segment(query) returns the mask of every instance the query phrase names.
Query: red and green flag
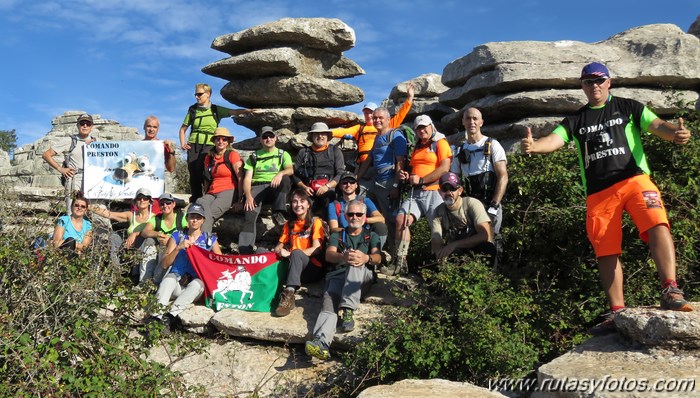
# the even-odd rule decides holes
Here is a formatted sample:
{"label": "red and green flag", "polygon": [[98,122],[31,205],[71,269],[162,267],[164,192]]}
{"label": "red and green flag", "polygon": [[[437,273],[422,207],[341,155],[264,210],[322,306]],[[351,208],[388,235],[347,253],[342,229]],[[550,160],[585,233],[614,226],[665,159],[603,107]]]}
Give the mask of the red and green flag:
{"label": "red and green flag", "polygon": [[286,261],[280,261],[275,253],[269,253],[249,255],[220,255],[192,245],[187,251],[188,256],[195,270],[205,286],[205,304],[216,311],[226,308],[231,308],[248,311],[271,312],[273,308],[273,302],[278,295],[287,274],[288,265]]}

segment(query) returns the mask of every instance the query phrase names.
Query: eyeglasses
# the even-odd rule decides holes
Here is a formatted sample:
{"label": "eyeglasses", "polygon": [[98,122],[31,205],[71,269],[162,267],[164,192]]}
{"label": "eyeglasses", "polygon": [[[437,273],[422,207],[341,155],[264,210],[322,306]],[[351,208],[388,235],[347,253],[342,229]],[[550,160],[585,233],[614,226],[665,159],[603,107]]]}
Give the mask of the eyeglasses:
{"label": "eyeglasses", "polygon": [[347,217],[351,217],[360,218],[365,215],[365,213],[359,212],[348,212],[346,213]]}
{"label": "eyeglasses", "polygon": [[608,79],[604,78],[598,78],[596,79],[584,79],[583,81],[586,86],[591,87],[595,84],[596,85],[600,86],[601,85]]}
{"label": "eyeglasses", "polygon": [[203,92],[198,92],[193,95],[198,98],[207,93]]}
{"label": "eyeglasses", "polygon": [[213,138],[215,142],[220,141],[228,141],[229,139],[228,137],[218,136]]}
{"label": "eyeglasses", "polygon": [[166,206],[174,204],[174,201],[165,200],[161,200],[160,202],[159,200],[160,205]]}
{"label": "eyeglasses", "polygon": [[263,134],[262,134],[261,138],[264,139],[270,139],[275,138],[275,137],[274,133],[271,133],[267,132]]}
{"label": "eyeglasses", "polygon": [[90,126],[93,124],[89,121],[85,120],[81,121],[79,123],[80,126]]}
{"label": "eyeglasses", "polygon": [[143,196],[137,196],[136,199],[136,201],[150,201],[151,199],[151,197]]}
{"label": "eyeglasses", "polygon": [[79,209],[85,209],[88,207],[85,205],[74,204],[73,207]]}
{"label": "eyeglasses", "polygon": [[457,190],[458,188],[459,187],[455,187],[446,184],[441,187],[440,188],[441,191],[446,192],[453,192]]}

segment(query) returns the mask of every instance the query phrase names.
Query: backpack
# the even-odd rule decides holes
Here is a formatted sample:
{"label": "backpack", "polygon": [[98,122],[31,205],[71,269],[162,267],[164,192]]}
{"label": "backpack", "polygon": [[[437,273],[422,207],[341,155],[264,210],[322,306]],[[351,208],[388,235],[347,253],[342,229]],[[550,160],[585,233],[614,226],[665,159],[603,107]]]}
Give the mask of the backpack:
{"label": "backpack", "polygon": [[[213,178],[214,169],[218,163],[215,160],[211,154],[206,155],[210,159],[210,163],[213,162],[215,163],[207,165],[205,162],[205,167],[203,172],[204,188],[204,193],[208,192],[210,186]],[[230,171],[233,184],[236,189],[237,187],[237,176],[234,171],[233,166],[230,159],[231,152],[234,150],[231,149],[227,149],[224,153],[223,158],[223,162]]]}
{"label": "backpack", "polygon": [[[316,160],[315,156],[313,156],[311,148],[307,146],[302,149],[303,152],[301,166],[298,171],[298,175],[306,182],[312,179],[316,173]],[[331,162],[335,165],[336,155],[336,148],[333,144],[329,144],[327,149],[330,153]],[[295,174],[297,171],[295,169]]]}
{"label": "backpack", "polygon": [[[407,125],[403,124],[390,132],[389,141],[389,145],[391,146],[393,142],[394,136],[397,130],[403,134],[406,139],[407,145],[407,153],[405,159],[405,164],[409,165],[413,153],[417,146],[417,138],[414,130]],[[433,152],[437,153],[437,142],[433,139],[437,133],[434,132],[432,138],[431,136],[430,145]]]}
{"label": "backpack", "polygon": [[[490,201],[496,186],[496,177],[494,171],[488,171],[471,176],[467,176],[462,173],[462,180],[464,188],[463,195],[475,197],[485,203]],[[465,150],[464,144],[458,147],[459,152],[456,155],[461,164],[469,164],[471,160],[471,154],[476,153],[483,152],[485,158],[489,159],[492,166],[495,164],[493,157],[492,144],[492,138],[488,137],[486,141],[482,147],[475,150]]]}
{"label": "backpack", "polygon": [[[335,200],[334,203],[337,216],[340,221],[340,219],[342,213],[341,204],[339,200]],[[365,203],[365,197],[361,195],[357,195],[359,196],[356,196],[355,200],[359,200]]]}
{"label": "backpack", "polygon": [[[250,156],[250,158],[251,164],[255,172],[255,167],[257,163],[258,160],[256,151],[255,153],[254,151]],[[278,148],[278,160],[280,168],[281,170],[283,161],[283,156],[285,152],[282,148]],[[270,155],[272,156],[261,157],[260,160],[266,160],[271,158],[275,156]]]}
{"label": "backpack", "polygon": [[[189,121],[189,127],[194,129],[194,121],[196,117],[196,109],[200,106],[196,103],[188,107]],[[210,108],[212,115],[216,122],[218,127],[220,120],[218,113],[218,107],[212,103]],[[199,118],[208,117],[208,115],[204,116],[200,116]]]}
{"label": "backpack", "polygon": [[[180,231],[182,232],[185,228],[182,227],[182,222],[185,216],[183,212],[182,211],[178,211],[176,215],[175,226],[175,230]],[[162,224],[163,216],[161,213],[160,215],[156,215],[155,220],[155,227],[154,229],[159,232],[165,232],[162,228]]]}
{"label": "backpack", "polygon": [[[77,145],[77,141],[78,141],[77,135],[72,135],[71,138],[71,142],[70,146],[68,150],[68,154],[64,159],[62,165],[63,168],[68,168],[69,163],[73,152]],[[67,180],[63,174],[61,174],[60,181],[61,181],[61,185],[65,186],[67,182]],[[93,138],[93,142],[96,141]]]}

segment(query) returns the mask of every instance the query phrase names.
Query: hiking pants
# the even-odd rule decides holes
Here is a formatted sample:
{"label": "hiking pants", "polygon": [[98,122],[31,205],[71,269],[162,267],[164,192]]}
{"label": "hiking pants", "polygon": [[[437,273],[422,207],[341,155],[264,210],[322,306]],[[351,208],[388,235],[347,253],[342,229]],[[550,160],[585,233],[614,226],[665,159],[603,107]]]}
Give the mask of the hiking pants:
{"label": "hiking pants", "polygon": [[189,143],[191,147],[187,152],[187,157],[189,176],[190,192],[191,194],[189,202],[194,204],[203,194],[203,186],[204,160],[206,155],[213,147],[213,145],[209,145]]}
{"label": "hiking pants", "polygon": [[185,310],[189,304],[191,304],[201,297],[204,291],[204,284],[199,278],[193,279],[189,282],[187,286],[183,288],[180,284],[177,275],[173,273],[168,273],[163,279],[156,294],[158,303],[163,306],[167,306],[172,298],[176,298],[168,312],[174,316],[177,316]]}
{"label": "hiking pants", "polygon": [[202,226],[202,231],[209,233],[211,233],[215,221],[231,208],[234,195],[234,189],[230,189],[214,194],[207,194],[198,199],[196,203],[202,205],[207,215],[206,216]]}
{"label": "hiking pants", "polygon": [[312,264],[311,259],[300,249],[291,250],[291,254],[289,258],[289,266],[286,284],[287,287],[294,287],[295,289],[301,286],[302,282],[307,283],[321,280],[325,274],[322,264],[319,266]]}
{"label": "hiking pants", "polygon": [[272,188],[269,184],[251,185],[251,193],[257,206],[252,210],[246,211],[244,223],[238,239],[239,252],[242,254],[252,254],[257,235],[256,224],[263,203],[268,203],[272,197],[272,212],[286,212],[286,207],[287,197],[291,187],[291,179],[287,176],[283,176],[280,185],[276,188]]}

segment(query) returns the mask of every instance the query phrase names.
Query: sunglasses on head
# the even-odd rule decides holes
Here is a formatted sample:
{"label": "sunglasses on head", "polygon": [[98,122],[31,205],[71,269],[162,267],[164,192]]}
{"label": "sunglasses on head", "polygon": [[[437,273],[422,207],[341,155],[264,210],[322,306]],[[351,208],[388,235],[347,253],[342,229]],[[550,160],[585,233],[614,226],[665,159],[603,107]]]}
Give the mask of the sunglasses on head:
{"label": "sunglasses on head", "polygon": [[81,126],[91,126],[92,124],[91,122],[87,120],[82,120],[84,121],[80,121],[79,124]]}
{"label": "sunglasses on head", "polygon": [[359,212],[348,212],[345,214],[349,217],[352,217],[359,218],[365,215],[365,213]]}
{"label": "sunglasses on head", "polygon": [[457,190],[458,188],[459,187],[454,187],[451,185],[446,184],[440,187],[440,189],[441,191],[446,192],[453,192]]}
{"label": "sunglasses on head", "polygon": [[268,132],[264,133],[261,136],[262,139],[271,139],[275,137],[274,133]]}
{"label": "sunglasses on head", "polygon": [[193,95],[198,98],[207,93],[203,92],[198,92]]}
{"label": "sunglasses on head", "polygon": [[586,86],[593,86],[594,84],[599,86],[603,84],[607,79],[605,78],[598,78],[594,79],[584,79],[583,81]]}

